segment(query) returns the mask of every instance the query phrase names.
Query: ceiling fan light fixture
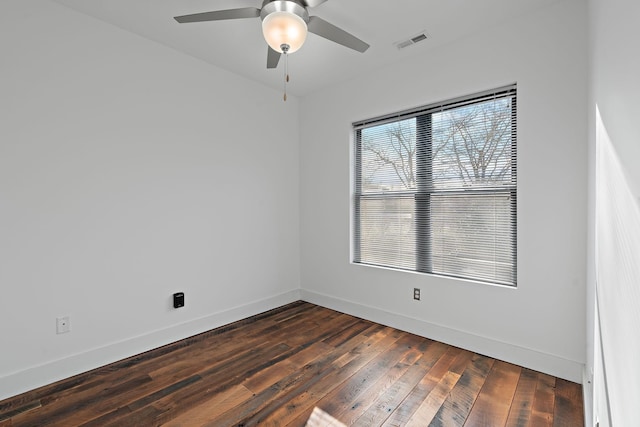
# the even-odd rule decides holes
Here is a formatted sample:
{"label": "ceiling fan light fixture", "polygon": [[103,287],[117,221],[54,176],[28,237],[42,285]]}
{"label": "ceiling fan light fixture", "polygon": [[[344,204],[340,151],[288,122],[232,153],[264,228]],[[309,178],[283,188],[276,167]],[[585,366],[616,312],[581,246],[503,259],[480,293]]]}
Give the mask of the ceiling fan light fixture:
{"label": "ceiling fan light fixture", "polygon": [[[265,40],[270,47],[277,52],[281,53],[294,53],[304,44],[307,34],[307,24],[305,18],[309,19],[305,9],[301,6],[291,1],[274,1],[263,7],[262,14],[261,13],[263,34]],[[289,46],[286,52],[283,46]]]}
{"label": "ceiling fan light fixture", "polygon": [[298,50],[304,43],[307,33],[307,26],[303,19],[296,15],[288,12],[274,12],[265,17],[262,23],[263,35],[268,45],[277,52],[284,52],[281,46],[288,45],[289,49],[287,53],[292,53]]}

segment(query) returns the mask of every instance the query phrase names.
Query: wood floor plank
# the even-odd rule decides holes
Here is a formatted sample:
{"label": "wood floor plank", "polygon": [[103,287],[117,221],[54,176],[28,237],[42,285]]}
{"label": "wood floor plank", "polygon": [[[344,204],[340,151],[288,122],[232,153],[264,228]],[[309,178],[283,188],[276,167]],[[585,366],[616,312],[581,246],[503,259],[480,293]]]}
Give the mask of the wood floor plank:
{"label": "wood floor plank", "polygon": [[[365,330],[371,327],[371,323],[363,325],[365,329],[360,329],[360,323],[358,319],[346,315],[342,315],[317,327],[312,331],[306,330],[305,333],[300,333],[300,330],[296,329],[289,334],[286,342],[293,346],[298,345],[304,347],[320,342],[324,342],[337,334],[347,331],[347,335],[352,327],[356,326],[360,330]],[[294,336],[304,337],[304,339],[299,339],[291,338]],[[358,334],[353,333],[352,336],[357,336]],[[335,344],[329,343],[329,345],[335,346]]]}
{"label": "wood floor plank", "polygon": [[[251,349],[247,349],[239,355],[227,355],[225,359],[214,358],[210,361],[213,365],[197,361],[193,364],[198,368],[195,373],[180,382],[173,374],[168,374],[152,383],[150,387],[138,388],[135,392],[134,398],[125,400],[126,404],[126,411],[120,408],[96,418],[96,423],[119,420],[123,422],[128,419],[138,419],[137,411],[149,405],[158,405],[163,408],[159,413],[168,417],[176,413],[176,405],[180,404],[180,410],[186,410],[206,399],[218,390],[214,386],[223,387],[233,380],[238,373],[246,372],[246,363],[260,357],[269,360],[289,348],[280,344],[274,345],[267,342]],[[211,379],[212,373],[222,373]]]}
{"label": "wood floor plank", "polygon": [[512,364],[496,360],[488,376],[464,425],[467,426],[503,426],[505,425],[521,371],[521,368]]}
{"label": "wood floor plank", "polygon": [[[389,396],[387,392],[397,384],[403,385],[402,379],[412,366],[416,366],[417,361],[423,356],[423,346],[413,340],[417,337],[411,336],[412,340],[408,342],[405,354],[402,358],[373,384],[363,391],[357,399],[354,399],[346,405],[344,410],[339,412],[335,412],[335,418],[348,425],[353,425],[373,406],[379,403],[382,397],[386,395],[387,404]],[[397,387],[393,392],[397,393]]]}
{"label": "wood floor plank", "polygon": [[158,410],[155,406],[151,405],[141,408],[141,409],[130,414],[125,418],[115,420],[111,422],[100,424],[96,424],[96,426],[109,427],[136,426],[153,425],[149,420],[155,420],[161,415],[162,411]]}
{"label": "wood floor plank", "polygon": [[[179,390],[173,394],[164,396],[153,402],[154,407],[163,408],[162,417],[158,417],[158,421],[165,422],[182,412],[203,403],[217,393],[237,383],[246,376],[265,368],[271,366],[288,347],[282,344],[268,346],[258,353],[248,352],[246,360],[241,358],[229,360],[222,368],[211,368],[201,372],[202,381],[189,388]],[[252,365],[249,369],[247,360],[251,360]]]}
{"label": "wood floor plank", "polygon": [[151,382],[151,378],[146,375],[132,378],[130,381],[111,387],[107,387],[101,390],[100,393],[86,392],[80,393],[78,397],[74,399],[64,399],[52,401],[48,404],[43,406],[38,410],[19,414],[13,418],[14,424],[28,426],[37,426],[41,424],[42,419],[46,419],[48,424],[64,423],[67,422],[73,423],[73,420],[78,420],[77,424],[81,424],[80,420],[87,419],[91,419],[99,415],[99,405],[104,401],[116,398],[119,394],[143,384]]}
{"label": "wood floor plank", "polygon": [[381,342],[388,343],[397,339],[397,336],[392,335],[393,329],[386,327],[374,327],[377,331],[365,339],[360,339],[360,344],[349,351],[342,353],[334,362],[335,367],[342,367],[348,364],[353,360],[359,357],[364,352],[370,352],[374,350],[370,348],[375,343]]}
{"label": "wood floor plank", "polygon": [[532,425],[544,427],[553,425],[553,415],[555,404],[555,390],[556,378],[540,373],[539,372],[532,408],[531,421]]}
{"label": "wood floor plank", "polygon": [[[464,365],[463,371],[453,371],[461,373],[461,377],[434,417],[430,424],[434,427],[444,426],[457,427],[463,426],[482,387],[495,361],[494,359],[474,353],[465,367]],[[467,357],[466,353],[463,357]]]}
{"label": "wood floor plank", "polygon": [[[332,370],[312,386],[304,389],[300,394],[294,397],[285,405],[281,405],[265,419],[266,424],[277,422],[283,425],[303,425],[321,398],[332,391],[345,381],[349,379],[365,366],[381,352],[394,344],[398,337],[390,328],[386,328],[373,335],[346,353],[350,355],[348,363],[344,364],[341,356],[332,365]],[[336,350],[336,354],[344,347],[340,346]]]}
{"label": "wood floor plank", "polygon": [[[385,387],[389,380],[399,378],[409,366],[403,360],[414,360],[418,355],[409,343],[414,339],[411,335],[405,335],[395,342],[394,346],[379,354],[352,376],[318,401],[317,406],[331,416],[346,424],[351,424],[347,418],[346,412],[354,412],[348,418],[356,418],[364,411],[360,408],[365,402],[363,395],[380,381],[383,385],[377,387]],[[372,403],[368,402],[367,407]]]}
{"label": "wood floor plank", "polygon": [[3,412],[0,416],[0,425],[1,427],[6,421],[6,425],[10,425],[9,421],[14,418],[21,414],[25,414],[31,411],[41,408],[42,406],[41,402],[38,400],[14,409]]}
{"label": "wood floor plank", "polygon": [[371,406],[377,402],[381,395],[384,395],[409,369],[412,365],[400,361],[390,369],[374,383],[353,400],[344,404],[342,410],[338,410],[334,411],[334,417],[347,425],[353,425]]}
{"label": "wood floor plank", "polygon": [[431,341],[424,341],[429,345],[425,348],[420,348],[421,355],[406,371],[403,375],[382,393],[378,398],[359,418],[354,421],[353,425],[364,427],[381,425],[396,410],[427,373],[433,365],[446,350],[447,347],[443,344]]}
{"label": "wood floor plank", "polygon": [[177,416],[163,425],[167,427],[201,426],[211,422],[218,414],[222,414],[233,409],[252,398],[255,394],[242,385],[236,385],[213,396],[201,404]]}
{"label": "wood floor plank", "polygon": [[516,390],[510,410],[506,425],[508,427],[524,427],[529,425],[531,417],[534,398],[538,380],[538,373],[528,369],[522,369]]}
{"label": "wood floor plank", "polygon": [[330,352],[332,347],[327,345],[322,342],[319,342],[308,347],[286,359],[276,364],[259,371],[244,380],[243,385],[255,394],[257,394],[276,384],[284,378],[310,366],[315,361],[320,359],[328,363],[334,360],[325,358]]}
{"label": "wood floor plank", "polygon": [[583,400],[581,387],[577,384],[561,379],[557,379],[556,384],[555,403],[554,407],[553,422],[554,427],[572,426],[579,427],[583,426],[584,422],[583,415]]}
{"label": "wood floor plank", "polygon": [[417,427],[428,426],[431,422],[448,395],[460,378],[460,374],[448,371],[441,380],[429,394],[407,422],[407,426]]}
{"label": "wood floor plank", "polygon": [[323,340],[324,343],[331,346],[336,347],[348,341],[352,338],[356,336],[364,331],[369,328],[372,324],[371,322],[360,319],[358,322],[354,323],[351,327],[340,330],[333,334]]}
{"label": "wood floor plank", "polygon": [[[340,351],[335,353],[327,353],[315,359],[300,370],[295,372],[262,391],[251,400],[238,407],[211,420],[211,425],[224,425],[241,424],[248,425],[269,416],[274,410],[281,407],[283,402],[290,400],[290,395],[300,394],[300,388],[313,387],[314,383],[327,378],[322,375],[337,369],[332,364],[342,351],[352,351],[362,345],[364,349],[381,337],[368,338],[362,337],[341,345]],[[244,419],[250,417],[246,414],[251,414],[250,420]]]}
{"label": "wood floor plank", "polygon": [[423,426],[583,426],[582,390],[580,385],[526,369],[306,302],[296,302],[215,329],[16,396],[0,402],[0,427],[61,426],[107,427],[112,426],[275,426],[304,427],[313,413],[316,425],[350,425],[371,427],[416,425]]}
{"label": "wood floor plank", "polygon": [[333,372],[335,368],[331,365],[337,355],[331,353],[316,359],[301,369],[291,373],[267,388],[254,395],[253,399],[241,405],[213,420],[210,425],[224,425],[241,424],[246,426],[256,424],[267,418],[277,409],[281,408],[282,404],[291,400],[291,395],[298,395],[306,388],[312,388],[320,381],[326,378],[327,373]]}
{"label": "wood floor plank", "polygon": [[400,406],[383,424],[385,426],[402,426],[406,425],[428,395],[446,375],[459,354],[463,350],[453,347],[447,347],[446,351],[439,357],[437,361],[421,380],[406,399],[402,402]]}

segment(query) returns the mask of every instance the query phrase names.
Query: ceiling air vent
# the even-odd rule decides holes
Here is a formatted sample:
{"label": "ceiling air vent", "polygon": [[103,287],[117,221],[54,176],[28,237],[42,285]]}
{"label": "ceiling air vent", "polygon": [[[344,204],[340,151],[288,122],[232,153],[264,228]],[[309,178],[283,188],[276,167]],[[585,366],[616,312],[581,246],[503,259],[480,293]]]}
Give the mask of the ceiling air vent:
{"label": "ceiling air vent", "polygon": [[422,32],[406,40],[395,43],[395,46],[400,50],[428,39],[429,37],[426,32]]}

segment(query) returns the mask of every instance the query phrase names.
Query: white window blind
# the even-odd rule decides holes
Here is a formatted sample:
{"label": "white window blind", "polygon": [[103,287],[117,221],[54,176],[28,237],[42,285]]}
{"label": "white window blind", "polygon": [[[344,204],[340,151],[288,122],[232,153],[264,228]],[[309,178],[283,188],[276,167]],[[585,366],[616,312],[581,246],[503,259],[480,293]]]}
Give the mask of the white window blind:
{"label": "white window blind", "polygon": [[423,272],[516,286],[516,207],[516,85],[499,89],[354,124],[355,140],[354,249],[353,262]]}

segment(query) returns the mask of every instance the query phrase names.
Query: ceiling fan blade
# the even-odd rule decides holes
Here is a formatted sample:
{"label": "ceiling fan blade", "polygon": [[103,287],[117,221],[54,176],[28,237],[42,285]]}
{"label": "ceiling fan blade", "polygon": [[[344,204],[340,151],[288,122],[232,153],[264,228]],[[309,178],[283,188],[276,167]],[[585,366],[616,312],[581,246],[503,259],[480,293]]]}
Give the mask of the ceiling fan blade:
{"label": "ceiling fan blade", "polygon": [[362,53],[366,51],[371,46],[347,32],[331,24],[316,16],[311,16],[307,25],[308,27],[308,31],[332,41]]}
{"label": "ceiling fan blade", "polygon": [[281,54],[270,47],[268,47],[267,62],[267,68],[269,69],[273,69],[277,67]]}
{"label": "ceiling fan blade", "polygon": [[301,0],[301,1],[305,7],[315,7],[327,1],[328,0]]}
{"label": "ceiling fan blade", "polygon": [[206,12],[180,16],[174,17],[177,22],[182,23],[204,22],[209,21],[224,20],[237,19],[260,17],[260,9],[249,7],[246,8],[232,9]]}

